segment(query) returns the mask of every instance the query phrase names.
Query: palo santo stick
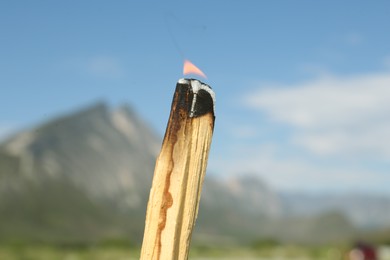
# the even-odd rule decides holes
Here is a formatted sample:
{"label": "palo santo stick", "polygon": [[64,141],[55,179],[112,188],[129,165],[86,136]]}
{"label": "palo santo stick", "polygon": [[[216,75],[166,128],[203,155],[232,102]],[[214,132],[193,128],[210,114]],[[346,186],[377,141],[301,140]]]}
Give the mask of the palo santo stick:
{"label": "palo santo stick", "polygon": [[214,93],[209,86],[193,79],[181,79],[177,84],[171,108],[170,116],[160,154],[157,160],[147,210],[144,235],[141,254],[141,260],[159,260],[188,259],[188,254],[192,231],[198,211],[199,201],[207,164],[209,149],[211,143],[214,125]]}

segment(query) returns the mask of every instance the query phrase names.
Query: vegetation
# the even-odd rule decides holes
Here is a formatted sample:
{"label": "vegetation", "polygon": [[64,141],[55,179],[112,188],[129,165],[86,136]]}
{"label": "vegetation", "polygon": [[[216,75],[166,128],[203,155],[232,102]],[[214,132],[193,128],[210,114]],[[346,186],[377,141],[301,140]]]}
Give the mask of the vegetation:
{"label": "vegetation", "polygon": [[94,259],[98,260],[113,259],[130,259],[138,259],[139,255],[139,251],[134,249],[119,247],[98,247],[78,248],[56,247],[40,245],[40,246],[34,245],[36,246],[11,247],[13,246],[0,247],[0,259],[11,260],[61,260],[65,259],[80,260]]}
{"label": "vegetation", "polygon": [[[264,259],[314,259],[319,260],[324,259],[335,260],[342,259],[346,248],[340,247],[308,247],[288,245],[262,245],[261,248],[243,247],[221,247],[217,248],[205,246],[195,246],[191,248],[190,259],[201,259],[206,257],[209,259]],[[126,247],[122,245],[97,246],[81,247],[69,247],[38,245],[12,245],[0,246],[0,259],[13,260],[64,260],[62,259],[82,260],[131,259],[138,259],[140,252],[139,248],[133,247]]]}
{"label": "vegetation", "polygon": [[[281,260],[295,260],[299,259],[306,260],[344,260],[347,253],[352,247],[352,243],[348,242],[330,245],[309,245],[285,243],[271,238],[259,239],[247,245],[227,245],[213,246],[206,244],[193,243],[190,252],[190,259],[197,260],[203,259],[234,260],[244,259]],[[0,243],[0,260],[110,260],[114,259],[116,260],[127,259],[125,260],[139,259],[140,251],[140,245],[134,244],[127,239],[114,238],[92,243],[46,243],[19,241],[13,241]],[[390,260],[390,247],[382,244],[380,260]]]}

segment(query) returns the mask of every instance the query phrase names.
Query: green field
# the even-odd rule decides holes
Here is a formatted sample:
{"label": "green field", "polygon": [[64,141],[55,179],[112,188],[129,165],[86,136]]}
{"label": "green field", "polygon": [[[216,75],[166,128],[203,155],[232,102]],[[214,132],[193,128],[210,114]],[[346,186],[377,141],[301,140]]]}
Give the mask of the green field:
{"label": "green field", "polygon": [[[332,260],[343,259],[345,248],[328,247],[312,248],[293,246],[271,246],[260,248],[222,248],[192,247],[190,254],[190,259],[206,260],[207,259],[228,259],[232,260],[245,259],[298,259],[317,259],[315,260],[327,259]],[[139,259],[139,249],[135,248],[130,249],[123,247],[96,247],[74,248],[55,247],[39,245],[40,246],[4,246],[0,247],[0,259],[3,260],[87,260],[122,260]]]}

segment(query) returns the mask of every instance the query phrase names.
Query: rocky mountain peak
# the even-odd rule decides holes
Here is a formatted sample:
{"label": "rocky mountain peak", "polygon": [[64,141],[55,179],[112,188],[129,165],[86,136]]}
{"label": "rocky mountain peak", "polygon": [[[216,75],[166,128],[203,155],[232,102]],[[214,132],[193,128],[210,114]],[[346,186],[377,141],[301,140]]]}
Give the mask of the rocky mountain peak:
{"label": "rocky mountain peak", "polygon": [[[134,109],[127,105],[112,109],[104,103],[100,102],[79,110],[57,117],[42,124],[14,135],[0,145],[0,240],[9,237],[38,239],[78,241],[83,240],[88,241],[115,236],[130,237],[135,241],[141,241],[146,208],[153,175],[156,157],[161,145],[161,139],[139,115]],[[294,213],[302,206],[302,197],[295,200],[291,195],[284,199],[254,174],[241,175],[230,178],[214,178],[208,173],[203,188],[195,239],[214,238],[214,242],[222,236],[228,237],[240,243],[245,240],[256,239],[262,236],[293,240],[299,235],[302,241],[310,241],[312,231],[333,230],[328,237],[349,236],[353,231],[353,227],[348,225],[348,219],[339,217],[340,213],[323,216],[314,214],[304,218],[295,214],[285,215],[286,209]],[[378,209],[377,214],[383,213],[383,207],[376,207],[371,210]],[[307,227],[307,221],[313,223],[305,229],[289,227]],[[354,214],[358,211],[358,207],[352,207]],[[339,204],[340,211],[346,208]],[[330,223],[333,227],[329,228],[326,223]],[[349,227],[343,230],[338,227]]]}

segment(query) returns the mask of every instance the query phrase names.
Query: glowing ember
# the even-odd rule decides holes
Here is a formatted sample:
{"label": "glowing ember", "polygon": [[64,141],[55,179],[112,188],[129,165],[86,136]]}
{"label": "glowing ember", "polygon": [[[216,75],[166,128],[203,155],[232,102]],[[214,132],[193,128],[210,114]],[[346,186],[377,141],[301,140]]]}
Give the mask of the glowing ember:
{"label": "glowing ember", "polygon": [[207,78],[207,76],[196,66],[188,60],[185,60],[184,63],[183,71],[183,75],[191,74],[195,74],[204,78]]}

